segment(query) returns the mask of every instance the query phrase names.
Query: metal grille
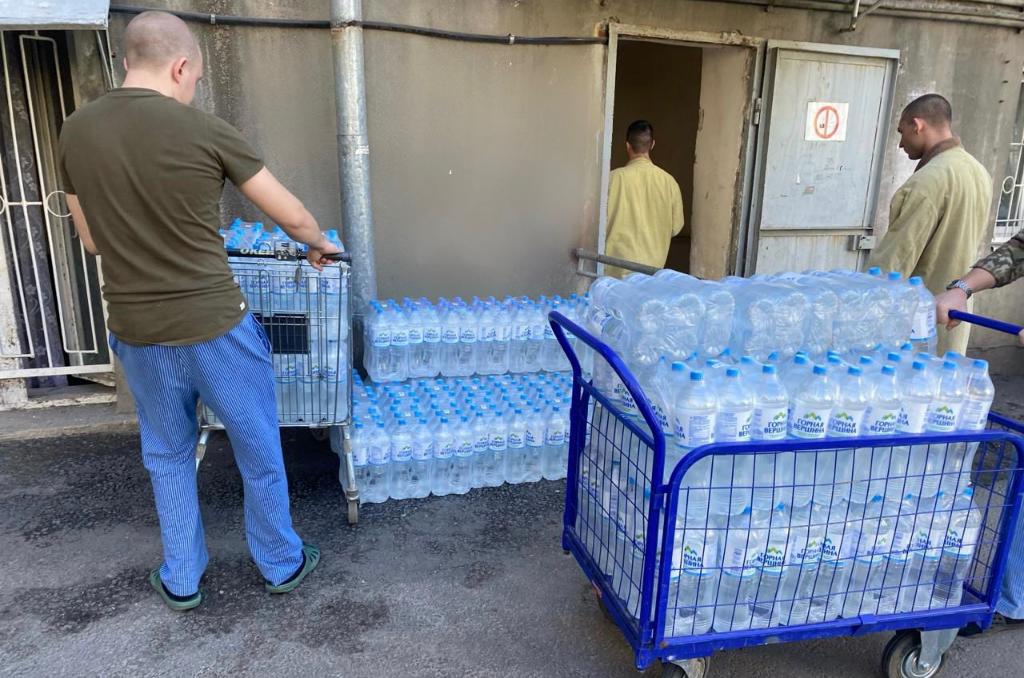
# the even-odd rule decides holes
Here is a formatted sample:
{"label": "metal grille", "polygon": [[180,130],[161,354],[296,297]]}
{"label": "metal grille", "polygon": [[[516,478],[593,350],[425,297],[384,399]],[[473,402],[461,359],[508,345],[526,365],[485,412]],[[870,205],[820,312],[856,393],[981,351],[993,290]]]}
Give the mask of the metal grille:
{"label": "metal grille", "polygon": [[[351,381],[350,329],[348,319],[349,290],[348,285],[349,269],[347,265],[330,266],[320,273],[306,263],[259,258],[240,259],[231,258],[235,278],[248,301],[251,311],[262,324],[271,347],[275,376],[279,421],[282,426],[320,427],[346,422],[350,413]],[[222,427],[214,412],[204,406],[204,420],[208,426]]]}
{"label": "metal grille", "polygon": [[1000,196],[993,234],[993,244],[1002,244],[1024,227],[1024,80],[1022,80],[1020,94],[1018,100],[1014,138],[1010,145],[1006,174],[1000,185]]}
{"label": "metal grille", "polygon": [[70,114],[71,98],[64,47],[51,37],[35,33],[0,32],[0,64],[4,81],[0,103],[0,299],[11,299],[14,306],[0,308],[0,378],[35,377],[109,372],[113,368],[105,337],[105,324],[100,294],[100,270],[73,232],[63,193],[56,185],[56,142],[63,120]]}

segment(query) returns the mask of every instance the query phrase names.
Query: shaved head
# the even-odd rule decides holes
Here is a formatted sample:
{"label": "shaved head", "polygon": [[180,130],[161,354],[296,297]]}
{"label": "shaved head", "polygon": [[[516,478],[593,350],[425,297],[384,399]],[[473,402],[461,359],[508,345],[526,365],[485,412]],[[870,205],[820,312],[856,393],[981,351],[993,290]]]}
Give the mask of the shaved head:
{"label": "shaved head", "polygon": [[905,120],[920,119],[924,120],[930,125],[937,127],[948,126],[952,121],[952,110],[949,101],[944,97],[935,93],[930,93],[917,98],[908,104],[903,113],[901,119]]}
{"label": "shaved head", "polygon": [[125,30],[123,41],[125,61],[128,69],[155,69],[168,65],[181,58],[194,62],[199,60],[201,55],[197,41],[185,23],[179,18],[166,12],[154,11],[146,11],[133,18]]}

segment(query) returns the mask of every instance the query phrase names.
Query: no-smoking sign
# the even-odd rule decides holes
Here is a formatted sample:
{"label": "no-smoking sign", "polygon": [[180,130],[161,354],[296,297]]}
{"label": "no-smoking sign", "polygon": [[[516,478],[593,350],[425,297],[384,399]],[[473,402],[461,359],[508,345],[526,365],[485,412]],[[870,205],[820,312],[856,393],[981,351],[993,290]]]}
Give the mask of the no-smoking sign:
{"label": "no-smoking sign", "polygon": [[805,126],[805,140],[822,142],[829,141],[846,141],[849,103],[829,102],[809,102],[807,108],[807,114]]}

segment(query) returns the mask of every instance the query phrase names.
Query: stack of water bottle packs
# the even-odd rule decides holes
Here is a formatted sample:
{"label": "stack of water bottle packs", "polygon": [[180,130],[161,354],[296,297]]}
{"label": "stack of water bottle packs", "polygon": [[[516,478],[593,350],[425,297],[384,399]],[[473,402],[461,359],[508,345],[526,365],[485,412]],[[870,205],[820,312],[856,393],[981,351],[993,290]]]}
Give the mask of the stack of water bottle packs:
{"label": "stack of water bottle packs", "polygon": [[459,297],[450,300],[442,298],[433,304],[429,299],[372,301],[366,316],[364,368],[375,383],[400,382],[409,378],[458,377],[512,373],[554,372],[570,369],[566,356],[557,342],[547,317],[549,312],[557,311],[573,319],[582,319],[587,301],[573,294],[568,299],[541,296],[537,299],[507,297],[503,300],[473,298],[468,304]]}
{"label": "stack of water bottle packs", "polygon": [[[749,441],[823,441],[805,450],[716,454],[698,460],[681,479],[670,554],[661,554],[661,535],[645,535],[651,499],[650,456],[635,436],[612,443],[605,436],[588,436],[580,466],[579,534],[634,617],[638,614],[639,589],[648,536],[658,543],[657,567],[670,557],[666,634],[675,637],[835,620],[959,606],[983,521],[970,483],[977,443],[885,444],[885,436],[985,430],[994,390],[986,362],[951,353],[934,357],[934,298],[914,279],[847,272],[798,273],[709,283],[665,270],[655,275],[596,280],[584,325],[621,354],[642,385],[645,397],[666,438],[665,478],[698,446]],[[594,383],[626,416],[637,417],[638,406],[603,361],[590,359]]]}
{"label": "stack of water bottle packs", "polygon": [[[301,253],[306,246],[291,241],[279,226],[266,231],[262,223],[236,220],[221,232],[235,280],[247,300],[250,310],[263,326],[271,343],[275,372],[277,401],[281,423],[312,426],[338,423],[347,419],[348,411],[345,378],[349,371],[347,295],[340,266],[329,266],[318,272],[305,261],[276,260],[272,255],[279,246],[290,246]],[[336,230],[330,230],[326,235],[337,247],[342,247]],[[267,256],[239,256],[261,254]]]}
{"label": "stack of water bottle packs", "polygon": [[352,449],[356,480],[362,499],[369,502],[465,493],[474,488],[565,478],[567,461],[571,378],[565,373],[542,373],[490,375],[484,377],[415,379],[401,384],[367,384],[354,371]]}

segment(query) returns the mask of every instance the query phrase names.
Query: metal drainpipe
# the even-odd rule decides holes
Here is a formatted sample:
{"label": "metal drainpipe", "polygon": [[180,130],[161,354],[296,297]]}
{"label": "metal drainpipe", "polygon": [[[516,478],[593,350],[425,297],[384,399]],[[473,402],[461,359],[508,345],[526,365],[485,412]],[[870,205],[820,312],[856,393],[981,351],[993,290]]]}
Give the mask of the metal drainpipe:
{"label": "metal drainpipe", "polygon": [[369,151],[367,129],[363,45],[363,30],[361,26],[343,24],[362,19],[362,0],[330,0],[331,34],[335,79],[337,135],[340,177],[342,225],[345,245],[352,255],[352,304],[355,327],[354,332],[356,348],[360,346],[362,320],[366,304],[377,296],[374,250],[373,215],[371,206]]}

